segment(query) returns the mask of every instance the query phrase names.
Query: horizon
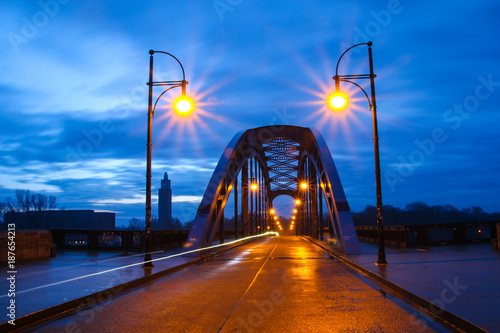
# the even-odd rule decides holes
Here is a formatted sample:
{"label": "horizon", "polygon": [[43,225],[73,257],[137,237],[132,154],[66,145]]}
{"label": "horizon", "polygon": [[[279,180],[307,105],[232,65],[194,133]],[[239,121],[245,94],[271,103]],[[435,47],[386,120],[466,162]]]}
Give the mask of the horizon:
{"label": "horizon", "polygon": [[[232,137],[241,130],[278,124],[317,128],[328,144],[352,212],[376,203],[371,115],[363,94],[343,83],[341,87],[352,94],[350,107],[343,113],[330,111],[324,102],[334,89],[335,66],[341,53],[354,44],[372,41],[380,146],[383,204],[398,207],[420,200],[432,205],[449,204],[461,209],[477,206],[488,212],[499,212],[500,162],[500,142],[498,133],[500,88],[499,43],[495,43],[500,3],[490,0],[478,4],[462,1],[447,4],[407,1],[333,3],[290,1],[267,3],[218,1],[205,3],[163,2],[77,3],[60,0],[44,0],[37,2],[0,4],[0,16],[3,28],[0,89],[2,119],[0,145],[0,197],[13,197],[17,188],[56,196],[68,209],[116,210],[118,225],[126,225],[131,218],[144,219],[145,211],[148,50],[168,51],[181,61],[186,73],[187,93],[195,97],[196,109],[190,116],[180,117],[171,110],[170,102],[182,93],[176,88],[161,99],[153,123],[152,189],[153,215],[157,215],[157,193],[164,171],[172,181],[174,215],[184,223],[193,219],[217,162]],[[368,72],[367,50],[361,47],[344,56],[338,73],[355,74]],[[171,58],[157,54],[154,59],[154,77],[159,80],[180,80],[180,68]],[[283,210],[287,209],[286,199],[280,198]],[[162,91],[154,90],[155,100]],[[370,82],[361,82],[366,89]]]}

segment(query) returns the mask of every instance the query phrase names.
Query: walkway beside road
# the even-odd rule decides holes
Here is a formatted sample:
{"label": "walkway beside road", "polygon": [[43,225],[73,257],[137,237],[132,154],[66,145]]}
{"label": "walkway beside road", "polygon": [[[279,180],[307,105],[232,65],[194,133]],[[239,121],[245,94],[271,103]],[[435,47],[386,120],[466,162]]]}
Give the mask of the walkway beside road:
{"label": "walkway beside road", "polygon": [[[376,266],[378,248],[377,244],[361,242],[362,254],[356,255],[349,255],[337,254],[423,298],[434,303],[452,313],[490,332],[500,332],[500,251],[493,250],[490,243],[480,243],[460,245],[449,245],[433,246],[422,248],[410,248],[386,247],[387,266]],[[321,244],[328,245],[327,241]]]}
{"label": "walkway beside road", "polygon": [[[119,252],[65,251],[60,250],[56,257],[40,259],[35,259],[17,263],[16,286],[16,318],[56,305],[114,287],[123,283],[135,280],[144,276],[183,264],[194,259],[190,257],[179,257],[155,262],[155,268],[147,270],[141,268],[144,258],[144,254],[128,255],[126,256]],[[6,294],[9,282],[4,277],[0,282],[0,303],[3,307],[9,300]],[[153,254],[153,260],[177,253],[184,249],[178,249],[166,252],[160,251]],[[134,264],[138,265],[103,274],[93,275],[100,272]],[[1,322],[8,321],[5,316]]]}

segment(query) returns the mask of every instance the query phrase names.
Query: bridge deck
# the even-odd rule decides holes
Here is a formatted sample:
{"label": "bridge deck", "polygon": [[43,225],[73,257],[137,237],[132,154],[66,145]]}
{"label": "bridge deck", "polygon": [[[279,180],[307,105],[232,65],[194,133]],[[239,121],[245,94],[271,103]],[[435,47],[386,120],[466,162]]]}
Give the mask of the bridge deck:
{"label": "bridge deck", "polygon": [[425,327],[409,312],[375,288],[366,283],[365,279],[354,273],[306,240],[296,237],[276,237],[261,240],[242,246],[212,260],[183,270],[137,290],[108,301],[102,306],[97,305],[79,313],[73,314],[38,328],[38,332],[73,331],[122,331],[126,327],[127,331],[136,332],[146,331],[183,332],[230,332],[234,331],[247,332],[390,332],[416,331],[423,332],[444,331],[437,326]]}

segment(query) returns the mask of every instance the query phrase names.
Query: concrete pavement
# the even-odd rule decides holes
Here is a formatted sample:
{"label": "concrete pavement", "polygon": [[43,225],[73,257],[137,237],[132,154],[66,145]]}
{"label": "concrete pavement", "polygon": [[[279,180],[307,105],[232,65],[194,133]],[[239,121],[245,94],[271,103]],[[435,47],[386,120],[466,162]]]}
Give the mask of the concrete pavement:
{"label": "concrete pavement", "polygon": [[256,241],[233,250],[212,260],[177,272],[141,288],[37,328],[37,332],[117,332],[125,330],[135,332],[346,332],[447,332],[446,328],[431,323],[423,324],[423,319],[366,282],[364,278],[330,257],[326,252],[304,239],[296,237],[275,237]]}
{"label": "concrete pavement", "polygon": [[[424,248],[408,248],[386,247],[386,256],[389,264],[385,266],[376,266],[378,248],[376,244],[361,242],[362,254],[356,255],[345,255],[337,252],[337,254],[390,281],[415,294],[420,296],[490,332],[500,332],[500,251],[492,250],[491,243],[479,243],[473,244],[432,246]],[[328,245],[327,241],[322,244]]]}

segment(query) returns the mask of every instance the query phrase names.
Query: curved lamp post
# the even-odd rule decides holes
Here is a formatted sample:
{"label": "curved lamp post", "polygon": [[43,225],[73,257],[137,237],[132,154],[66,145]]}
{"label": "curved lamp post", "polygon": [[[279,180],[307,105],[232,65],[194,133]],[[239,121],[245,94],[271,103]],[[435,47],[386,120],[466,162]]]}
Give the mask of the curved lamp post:
{"label": "curved lamp post", "polygon": [[[372,48],[371,47],[373,43],[369,41],[370,42],[357,44],[347,49],[340,57],[336,66],[336,74],[333,78],[335,81],[335,92],[329,98],[329,102],[332,108],[337,109],[341,109],[347,105],[347,96],[340,92],[340,82],[348,82],[358,87],[365,95],[368,101],[369,107],[371,111],[373,120],[375,167],[377,207],[377,222],[378,244],[378,256],[377,265],[383,265],[387,264],[385,252],[383,228],[382,203],[381,182],[379,152],[379,143],[377,122],[375,88],[374,81],[376,76],[373,70]],[[338,68],[341,60],[348,51],[360,45],[368,45],[369,64],[370,74],[345,75],[338,75]],[[371,99],[363,88],[351,80],[356,80],[359,79],[369,79],[371,87]]]}
{"label": "curved lamp post", "polygon": [[[145,239],[146,251],[143,267],[153,267],[151,254],[152,248],[151,225],[151,181],[152,137],[152,119],[155,115],[155,110],[158,102],[165,93],[170,90],[177,87],[182,87],[182,95],[174,101],[174,107],[179,114],[187,114],[193,109],[193,101],[186,96],[186,86],[188,83],[185,79],[185,72],[181,63],[176,57],[169,53],[161,51],[150,50],[149,82],[146,84],[149,86],[148,109],[148,125],[147,148],[146,186],[146,235]],[[180,66],[182,71],[182,80],[178,81],[153,81],[153,55],[156,53],[160,53],[165,54],[175,59]],[[169,87],[160,94],[153,106],[153,86],[167,86]]]}

